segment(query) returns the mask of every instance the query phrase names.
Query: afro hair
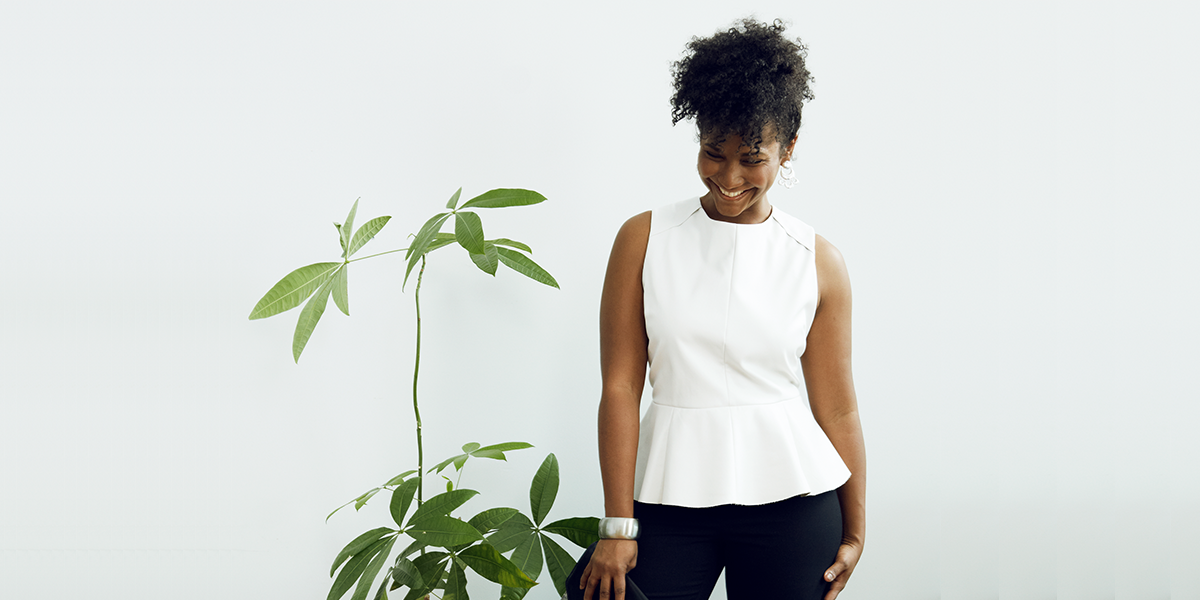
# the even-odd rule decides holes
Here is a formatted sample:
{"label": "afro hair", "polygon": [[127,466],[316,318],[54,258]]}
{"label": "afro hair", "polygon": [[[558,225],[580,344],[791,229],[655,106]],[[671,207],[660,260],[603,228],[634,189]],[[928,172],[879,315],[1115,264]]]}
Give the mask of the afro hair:
{"label": "afro hair", "polygon": [[808,49],[798,38],[794,41],[785,36],[785,25],[778,19],[769,25],[747,17],[730,28],[706,38],[694,37],[688,44],[683,58],[671,65],[675,92],[672,98],[672,124],[693,118],[701,135],[723,139],[730,134],[740,135],[744,144],[757,149],[763,142],[763,135],[770,127],[781,146],[786,146],[798,133],[803,103],[814,98],[810,85],[812,77],[804,64]]}

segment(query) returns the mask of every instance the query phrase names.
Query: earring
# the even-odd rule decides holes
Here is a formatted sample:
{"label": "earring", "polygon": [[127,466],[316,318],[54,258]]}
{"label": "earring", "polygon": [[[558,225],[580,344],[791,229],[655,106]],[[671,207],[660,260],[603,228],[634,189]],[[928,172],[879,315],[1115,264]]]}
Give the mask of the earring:
{"label": "earring", "polygon": [[786,188],[791,189],[798,181],[795,171],[792,165],[792,161],[788,159],[781,164],[778,176],[779,181]]}

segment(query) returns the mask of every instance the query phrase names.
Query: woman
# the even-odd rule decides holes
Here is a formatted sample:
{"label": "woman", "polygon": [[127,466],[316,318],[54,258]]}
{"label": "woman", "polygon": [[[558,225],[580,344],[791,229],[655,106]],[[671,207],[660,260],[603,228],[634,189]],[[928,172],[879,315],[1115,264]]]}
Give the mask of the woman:
{"label": "woman", "polygon": [[[850,368],[850,287],[845,265],[837,249],[805,224],[772,206],[767,195],[778,175],[788,182],[803,102],[812,98],[803,45],[788,39],[780,22],[768,25],[747,18],[730,30],[690,42],[686,56],[674,65],[673,120],[696,119],[700,140],[698,170],[707,194],[635,216],[618,232],[609,262],[601,303],[601,353],[603,388],[599,414],[599,440],[606,512],[601,535],[578,583],[587,600],[625,600],[626,572],[649,599],[707,599],[723,569],[730,600],[834,598],[846,583],[861,555],[865,533],[865,454]],[[648,364],[654,400],[639,427],[639,404]]]}

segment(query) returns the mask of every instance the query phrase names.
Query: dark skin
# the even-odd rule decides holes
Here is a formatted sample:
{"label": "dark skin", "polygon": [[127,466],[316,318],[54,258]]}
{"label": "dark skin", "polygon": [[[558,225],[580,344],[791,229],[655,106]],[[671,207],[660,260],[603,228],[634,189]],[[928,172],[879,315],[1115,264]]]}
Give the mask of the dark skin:
{"label": "dark skin", "polygon": [[[601,299],[600,324],[602,387],[598,424],[600,458],[607,517],[633,517],[634,476],[639,431],[640,401],[646,374],[648,341],[644,319],[641,278],[652,215],[647,211],[628,220],[618,232],[610,257]],[[818,235],[815,246],[819,293],[818,306],[801,361],[813,414],[853,475],[837,492],[843,515],[843,540],[833,564],[826,570],[825,579],[832,584],[824,600],[834,600],[846,584],[861,555],[865,538],[865,451],[851,372],[851,290],[845,264],[837,248]],[[698,158],[698,171],[709,191],[700,201],[710,219],[757,224],[770,217],[771,207],[766,195],[782,162],[792,155],[795,139],[784,149],[776,141],[757,149],[742,145],[738,135],[722,139],[703,138]],[[637,541],[625,540],[601,540],[581,578],[586,600],[624,600],[625,575],[637,565]],[[768,129],[762,139],[772,139]]]}

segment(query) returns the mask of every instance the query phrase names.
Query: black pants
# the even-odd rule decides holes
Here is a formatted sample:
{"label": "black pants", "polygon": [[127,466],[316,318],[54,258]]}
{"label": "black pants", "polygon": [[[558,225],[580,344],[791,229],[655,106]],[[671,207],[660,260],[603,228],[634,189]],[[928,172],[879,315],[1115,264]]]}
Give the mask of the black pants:
{"label": "black pants", "polygon": [[[635,503],[635,516],[639,519],[641,531],[638,546],[637,566],[628,575],[648,600],[707,600],[724,568],[728,600],[820,600],[829,588],[823,574],[833,563],[842,538],[841,512],[836,493],[832,491],[814,496],[796,497],[770,504],[753,506],[727,505],[705,508],[689,508],[666,505]],[[590,552],[581,557],[581,565],[567,587],[578,586],[578,574],[590,558]]]}

